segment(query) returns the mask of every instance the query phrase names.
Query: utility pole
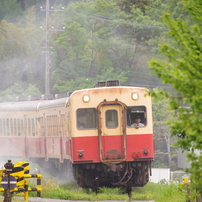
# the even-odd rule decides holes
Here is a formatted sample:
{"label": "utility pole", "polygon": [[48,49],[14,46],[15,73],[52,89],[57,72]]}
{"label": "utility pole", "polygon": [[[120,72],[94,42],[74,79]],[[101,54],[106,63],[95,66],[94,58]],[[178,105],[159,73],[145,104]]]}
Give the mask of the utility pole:
{"label": "utility pole", "polygon": [[49,90],[50,86],[50,56],[49,52],[50,54],[49,45],[49,0],[46,0],[46,37],[45,44],[46,42],[45,47],[45,66],[46,64],[45,71],[45,93],[46,95],[50,94],[50,88]]}
{"label": "utility pole", "polygon": [[44,10],[41,6],[41,11],[45,11],[46,13],[45,30],[45,93],[46,95],[50,94],[50,33],[54,31],[63,31],[65,30],[64,26],[62,30],[58,29],[54,29],[53,25],[51,30],[50,31],[49,20],[49,12],[52,11],[64,11],[64,7],[61,8],[63,9],[59,9],[53,10],[53,8],[52,6],[50,11],[50,5],[49,0],[46,0],[46,5]]}

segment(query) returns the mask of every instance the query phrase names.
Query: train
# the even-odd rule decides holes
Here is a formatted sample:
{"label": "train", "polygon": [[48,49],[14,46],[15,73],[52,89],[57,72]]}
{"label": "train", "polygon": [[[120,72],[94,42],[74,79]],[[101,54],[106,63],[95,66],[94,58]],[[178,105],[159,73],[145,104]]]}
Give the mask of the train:
{"label": "train", "polygon": [[[57,95],[28,96],[28,99],[20,99],[20,95],[14,102],[4,102],[0,103],[0,138],[1,144],[0,151],[1,157],[9,158],[16,157],[22,157],[26,159],[37,160],[41,165],[45,163],[49,167],[53,166],[56,172],[64,171],[67,173],[63,179],[68,179],[69,171],[73,172],[74,178],[80,187],[96,189],[100,187],[125,187],[128,189],[145,186],[149,180],[149,175],[151,175],[151,164],[154,159],[154,141],[152,111],[152,101],[148,89],[142,87],[122,86],[118,80],[99,81],[92,88],[73,91],[64,95],[56,94]],[[141,121],[143,125],[135,127],[131,126],[134,122],[137,116]]]}

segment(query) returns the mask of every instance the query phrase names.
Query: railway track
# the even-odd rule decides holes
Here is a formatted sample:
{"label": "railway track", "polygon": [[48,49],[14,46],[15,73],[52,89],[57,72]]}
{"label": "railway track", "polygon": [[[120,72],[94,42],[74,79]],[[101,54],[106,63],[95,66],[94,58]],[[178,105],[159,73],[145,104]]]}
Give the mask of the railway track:
{"label": "railway track", "polygon": [[[46,198],[34,197],[29,197],[28,200],[28,202],[92,202],[89,200],[73,200],[57,199]],[[94,201],[97,202],[128,202],[127,200],[97,200],[99,201]],[[150,200],[131,200],[130,202],[154,202],[156,201]],[[17,202],[18,198],[20,201],[23,201],[24,198],[22,197],[14,197],[13,202],[17,201],[15,202]],[[2,199],[3,199],[2,195],[1,197],[0,195],[0,202],[1,200]]]}
{"label": "railway track", "polygon": [[[72,200],[68,200],[56,199],[43,198],[29,197],[29,202],[72,202]],[[98,202],[128,202],[125,200],[98,200],[100,201],[95,201]],[[132,200],[129,202],[154,202],[156,201],[150,200]],[[89,202],[91,201],[85,200],[78,200],[75,202]]]}

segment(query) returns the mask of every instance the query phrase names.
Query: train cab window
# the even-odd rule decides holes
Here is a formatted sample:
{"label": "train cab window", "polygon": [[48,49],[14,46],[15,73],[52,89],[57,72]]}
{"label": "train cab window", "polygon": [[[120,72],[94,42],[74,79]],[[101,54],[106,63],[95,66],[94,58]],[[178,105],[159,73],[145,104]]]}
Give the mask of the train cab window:
{"label": "train cab window", "polygon": [[127,126],[130,127],[131,127],[132,124],[135,123],[135,119],[138,117],[139,117],[141,125],[141,127],[143,127],[147,125],[147,118],[146,107],[144,106],[129,106],[131,107],[127,107],[126,115],[127,117]]}
{"label": "train cab window", "polygon": [[97,112],[95,108],[79,108],[81,109],[77,109],[76,114],[77,124],[77,128],[80,130],[89,129],[93,129],[97,128]]}
{"label": "train cab window", "polygon": [[109,128],[116,128],[118,125],[118,114],[116,110],[107,110],[105,114],[106,123],[106,127]]}

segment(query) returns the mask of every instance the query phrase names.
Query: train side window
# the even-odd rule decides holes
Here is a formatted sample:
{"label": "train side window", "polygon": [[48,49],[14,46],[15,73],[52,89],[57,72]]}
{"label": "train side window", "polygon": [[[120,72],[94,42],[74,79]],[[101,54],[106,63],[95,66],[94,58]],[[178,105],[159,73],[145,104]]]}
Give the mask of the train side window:
{"label": "train side window", "polygon": [[97,128],[97,112],[95,108],[79,108],[81,109],[77,109],[76,113],[77,123],[77,127],[79,130],[88,129],[93,129]]}
{"label": "train side window", "polygon": [[24,126],[22,118],[21,120],[21,131],[20,129],[22,136],[24,136]]}
{"label": "train side window", "polygon": [[17,124],[17,132],[18,134],[16,135],[21,136],[22,135],[21,132],[22,134],[22,129],[20,124],[21,120],[22,119],[17,119],[18,123]]}
{"label": "train side window", "polygon": [[42,116],[38,118],[40,119],[39,120],[40,124],[39,123],[40,134],[41,136],[45,136],[45,128],[44,117]]}
{"label": "train side window", "polygon": [[3,136],[3,127],[2,123],[3,123],[2,119],[0,119],[0,136]]}
{"label": "train side window", "polygon": [[109,128],[116,128],[118,125],[118,114],[116,110],[107,110],[105,114],[106,123],[106,127]]}
{"label": "train side window", "polygon": [[6,119],[3,119],[3,131],[2,129],[3,133],[3,136],[7,135],[6,134]]}
{"label": "train side window", "polygon": [[59,129],[58,124],[59,126],[59,120],[57,115],[55,115],[55,133],[54,131],[55,135],[59,136],[57,135],[59,135],[58,127]]}
{"label": "train side window", "polygon": [[33,117],[31,120],[32,124],[31,122],[32,127],[31,125],[32,129],[32,136],[35,136],[35,119]]}
{"label": "train side window", "polygon": [[66,115],[62,114],[60,116],[60,130],[61,136],[65,136],[65,116]]}
{"label": "train side window", "polygon": [[37,137],[38,135],[38,127],[39,121],[38,123],[38,118],[35,118],[35,133]]}
{"label": "train side window", "polygon": [[135,122],[135,118],[138,117],[140,117],[141,121],[141,123],[143,123],[145,127],[147,124],[147,116],[146,107],[144,106],[129,106],[131,107],[127,107],[126,113],[127,121],[127,126],[129,126],[129,127]]}
{"label": "train side window", "polygon": [[51,136],[51,117],[49,116],[47,116],[47,128],[48,136]]}
{"label": "train side window", "polygon": [[13,135],[16,136],[17,132],[17,126],[16,119],[13,119]]}
{"label": "train side window", "polygon": [[13,119],[10,119],[10,130],[11,134],[9,135],[14,136],[13,123]]}
{"label": "train side window", "polygon": [[6,124],[7,136],[10,136],[10,128],[9,119],[6,119]]}
{"label": "train side window", "polygon": [[28,135],[31,136],[31,121],[29,117],[28,120]]}

